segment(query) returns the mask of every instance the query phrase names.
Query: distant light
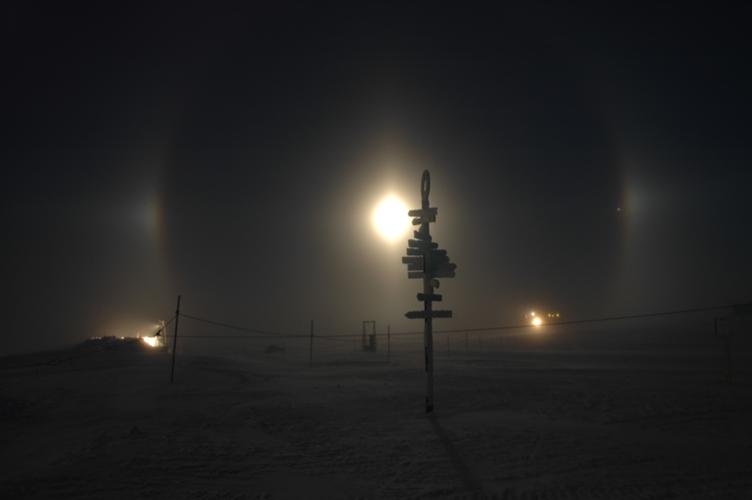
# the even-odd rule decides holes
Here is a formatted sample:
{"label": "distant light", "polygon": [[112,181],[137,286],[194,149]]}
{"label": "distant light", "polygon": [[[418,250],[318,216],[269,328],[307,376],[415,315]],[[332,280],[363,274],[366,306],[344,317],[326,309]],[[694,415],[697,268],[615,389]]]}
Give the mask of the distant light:
{"label": "distant light", "polygon": [[410,225],[409,215],[407,215],[408,209],[404,202],[394,195],[389,195],[380,202],[373,211],[372,219],[372,223],[377,233],[381,235],[384,239],[390,242],[396,241],[403,237]]}
{"label": "distant light", "polygon": [[159,338],[157,337],[141,337],[141,340],[146,344],[152,347],[159,347]]}
{"label": "distant light", "polygon": [[531,311],[530,314],[531,317],[535,317],[536,315],[535,311]]}
{"label": "distant light", "polygon": [[543,324],[543,320],[539,317],[538,316],[534,316],[531,321],[531,325],[535,327],[539,327]]}

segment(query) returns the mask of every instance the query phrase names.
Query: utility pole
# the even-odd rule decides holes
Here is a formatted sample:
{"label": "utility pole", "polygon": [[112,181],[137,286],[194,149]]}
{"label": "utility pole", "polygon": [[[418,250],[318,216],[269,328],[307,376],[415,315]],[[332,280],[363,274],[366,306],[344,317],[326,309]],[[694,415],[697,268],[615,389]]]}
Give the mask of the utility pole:
{"label": "utility pole", "polygon": [[160,346],[165,353],[168,349],[167,338],[166,324],[164,320],[160,320],[160,328],[159,333],[161,336],[161,346]]}
{"label": "utility pole", "polygon": [[423,279],[423,293],[417,294],[417,299],[423,302],[423,311],[410,311],[405,314],[408,319],[424,319],[424,349],[426,380],[426,392],[425,407],[426,413],[432,413],[434,406],[433,359],[433,341],[432,318],[452,318],[452,312],[448,310],[433,310],[432,301],[442,301],[442,296],[434,293],[434,288],[439,288],[439,282],[437,278],[453,278],[455,274],[456,264],[450,263],[447,252],[438,248],[438,244],[433,242],[430,233],[429,223],[436,221],[438,209],[430,206],[429,200],[430,188],[430,174],[428,170],[424,170],[421,180],[421,208],[416,210],[409,210],[408,215],[414,218],[411,224],[420,226],[419,230],[414,232],[415,239],[408,240],[407,256],[402,257],[402,262],[407,265],[408,279]]}
{"label": "utility pole", "polygon": [[176,349],[178,333],[178,325],[179,321],[180,309],[181,295],[177,295],[177,303],[175,317],[175,322],[173,339],[172,358],[171,368],[170,383],[172,384],[174,381],[174,376],[176,353]]}

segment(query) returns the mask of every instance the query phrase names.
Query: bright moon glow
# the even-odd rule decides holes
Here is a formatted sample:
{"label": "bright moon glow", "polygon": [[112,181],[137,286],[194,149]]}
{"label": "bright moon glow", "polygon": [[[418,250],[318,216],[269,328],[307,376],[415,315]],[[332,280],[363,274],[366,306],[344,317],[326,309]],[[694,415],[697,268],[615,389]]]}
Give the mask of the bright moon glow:
{"label": "bright moon glow", "polygon": [[373,211],[372,222],[375,230],[379,234],[386,240],[390,242],[398,241],[406,232],[410,225],[409,216],[407,215],[408,209],[404,203],[397,197],[393,195],[389,195],[380,202]]}
{"label": "bright moon glow", "polygon": [[539,327],[541,326],[543,322],[540,316],[533,316],[532,320],[531,321],[531,325],[535,327]]}

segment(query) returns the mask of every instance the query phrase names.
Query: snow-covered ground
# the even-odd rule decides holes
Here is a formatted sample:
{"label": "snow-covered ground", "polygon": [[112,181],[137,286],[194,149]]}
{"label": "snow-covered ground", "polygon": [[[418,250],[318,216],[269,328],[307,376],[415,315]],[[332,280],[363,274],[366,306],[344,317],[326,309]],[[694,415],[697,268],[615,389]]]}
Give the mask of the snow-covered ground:
{"label": "snow-covered ground", "polygon": [[[731,384],[724,379],[722,349],[696,353],[523,352],[443,351],[437,341],[435,417],[423,414],[424,377],[420,350],[393,354],[388,363],[383,352],[365,354],[349,347],[320,354],[309,368],[303,345],[295,355],[245,347],[225,356],[179,355],[175,384],[169,385],[169,355],[155,352],[56,352],[3,359],[0,368],[0,416],[2,423],[0,494],[3,498],[270,498],[514,498],[543,499],[752,498],[752,375],[739,371]],[[749,358],[736,358],[737,367],[750,367]]]}

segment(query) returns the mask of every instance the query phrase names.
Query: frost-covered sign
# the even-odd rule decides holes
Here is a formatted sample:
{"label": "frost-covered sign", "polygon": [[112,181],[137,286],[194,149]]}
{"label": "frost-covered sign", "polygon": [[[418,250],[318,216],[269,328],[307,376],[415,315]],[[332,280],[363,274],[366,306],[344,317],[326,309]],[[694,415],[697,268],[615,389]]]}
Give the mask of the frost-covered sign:
{"label": "frost-covered sign", "polygon": [[436,221],[438,208],[430,207],[429,196],[431,183],[429,170],[424,170],[421,181],[421,209],[409,210],[408,215],[413,217],[412,224],[420,227],[419,231],[414,231],[414,239],[408,240],[407,255],[402,258],[402,262],[407,265],[408,279],[423,279],[423,292],[417,294],[417,299],[423,302],[423,310],[410,311],[405,314],[408,319],[424,319],[424,334],[425,366],[427,377],[426,406],[426,412],[431,412],[433,408],[433,353],[432,318],[452,318],[452,312],[448,310],[433,310],[433,302],[442,301],[442,296],[434,293],[434,289],[439,287],[438,278],[453,278],[455,274],[456,264],[451,263],[446,251],[438,248],[438,244],[432,241],[429,224]]}

